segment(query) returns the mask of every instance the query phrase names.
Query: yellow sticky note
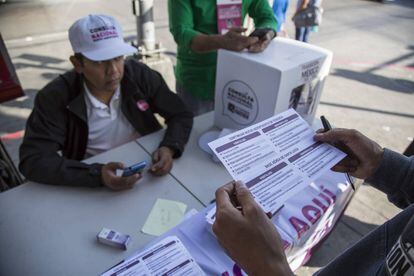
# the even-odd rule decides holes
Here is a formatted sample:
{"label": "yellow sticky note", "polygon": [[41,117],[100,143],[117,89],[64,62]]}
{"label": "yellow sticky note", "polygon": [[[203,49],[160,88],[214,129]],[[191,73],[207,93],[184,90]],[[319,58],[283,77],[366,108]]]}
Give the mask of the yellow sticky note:
{"label": "yellow sticky note", "polygon": [[161,235],[173,227],[180,223],[183,217],[187,207],[186,204],[179,202],[170,200],[162,199],[157,199],[142,229],[142,232],[148,234],[157,236]]}

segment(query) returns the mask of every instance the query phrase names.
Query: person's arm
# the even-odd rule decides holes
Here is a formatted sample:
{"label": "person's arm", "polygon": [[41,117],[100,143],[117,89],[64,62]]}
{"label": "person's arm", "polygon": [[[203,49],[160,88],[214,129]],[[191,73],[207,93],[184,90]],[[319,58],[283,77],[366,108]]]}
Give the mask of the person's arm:
{"label": "person's arm", "polygon": [[248,48],[255,44],[260,40],[256,37],[249,37],[242,34],[247,29],[240,27],[234,27],[229,30],[226,34],[222,35],[211,35],[201,34],[194,36],[191,42],[190,46],[193,51],[197,53],[204,53],[220,49],[224,49],[232,51],[241,51],[246,48]]}
{"label": "person's arm", "polygon": [[[71,160],[63,157],[58,152],[63,150],[65,140],[67,121],[65,111],[66,107],[57,99],[53,97],[53,93],[45,93],[45,91],[40,91],[36,96],[33,110],[27,121],[25,135],[20,150],[20,160],[19,169],[26,178],[32,181],[48,184],[59,185],[88,186],[99,186],[102,184],[101,179],[101,171],[103,164],[86,164],[75,160]],[[60,92],[50,85],[44,89],[51,89],[56,93]]]}
{"label": "person's arm", "polygon": [[[165,120],[167,127],[163,140],[159,143],[159,148],[153,155],[153,160],[154,164],[151,170],[157,174],[162,175],[168,172],[172,166],[172,159],[180,157],[184,150],[185,145],[188,141],[191,131],[193,123],[193,115],[185,105],[178,95],[174,93],[169,89],[162,76],[157,72],[144,65],[142,65],[141,73],[136,77],[136,81],[140,83],[143,87],[143,91],[147,94],[150,107],[153,113],[159,113]],[[156,164],[161,162],[160,167]]]}
{"label": "person's arm", "polygon": [[337,146],[340,142],[340,148],[349,155],[346,158],[332,168],[334,171],[343,172],[347,172],[356,177],[364,179],[375,187],[387,194],[391,202],[398,206],[403,208],[414,202],[414,157],[409,158],[397,153],[391,151],[387,149],[383,149],[375,142],[366,137],[356,130],[340,129],[335,129],[324,133],[319,133],[315,135],[315,139],[319,141],[331,143]]}
{"label": "person's arm", "polygon": [[267,28],[269,29],[268,33],[257,42],[248,48],[250,52],[262,52],[269,44],[272,39],[276,36],[277,24],[278,24],[273,13],[273,11],[269,4],[267,0],[258,0],[256,1],[252,1],[252,4],[249,6],[248,13],[253,19],[255,24],[255,29],[263,28]]}
{"label": "person's arm", "polygon": [[248,12],[249,16],[254,20],[255,27],[256,29],[261,28],[269,28],[275,31],[277,30],[277,22],[274,16],[273,11],[269,4],[267,0],[255,0],[257,1],[252,1],[252,3],[249,7]]}
{"label": "person's arm", "polygon": [[414,202],[414,156],[408,157],[390,150],[388,149],[384,149],[383,157],[379,166],[372,176],[365,180],[368,182],[388,195],[388,198],[392,203],[401,208],[407,207]]}
{"label": "person's arm", "polygon": [[63,150],[65,140],[67,123],[65,111],[66,106],[62,102],[60,98],[53,95],[63,92],[52,85],[45,87],[50,92],[40,91],[36,96],[33,110],[27,121],[25,135],[20,150],[20,161],[19,168],[22,173],[28,180],[46,184],[57,185],[63,185],[93,187],[104,185],[112,189],[117,190],[129,188],[140,178],[140,175],[136,175],[126,178],[120,178],[115,175],[115,170],[124,166],[113,162],[106,165],[98,163],[88,164],[76,160],[72,160],[62,156],[58,152]]}
{"label": "person's arm", "polygon": [[171,34],[172,34],[177,45],[183,45],[189,48],[193,37],[201,34],[200,32],[194,29],[193,17],[193,13],[191,4],[189,0],[168,0],[169,26]]}
{"label": "person's arm", "polygon": [[308,4],[309,4],[310,0],[302,0],[301,4],[299,5],[298,6],[295,14],[307,8]]}
{"label": "person's arm", "polygon": [[[232,182],[216,190],[216,219],[212,228],[219,242],[233,260],[249,275],[261,276],[262,275],[293,275],[286,259],[280,237],[275,227],[272,222],[258,205],[246,186],[238,182]],[[235,204],[239,205],[237,209]]]}
{"label": "person's arm", "polygon": [[305,9],[306,9],[310,1],[311,0],[302,0],[300,5],[298,5],[295,12],[292,17],[293,22],[295,17],[299,12],[300,12]]}
{"label": "person's arm", "polygon": [[224,35],[216,34],[205,34],[200,32],[194,28],[193,13],[192,6],[189,0],[168,0],[169,21],[170,31],[177,45],[183,45],[196,53],[204,53],[221,49],[225,49],[235,51],[240,51],[257,42],[258,38],[248,37],[240,34],[246,30],[243,28],[234,28]]}

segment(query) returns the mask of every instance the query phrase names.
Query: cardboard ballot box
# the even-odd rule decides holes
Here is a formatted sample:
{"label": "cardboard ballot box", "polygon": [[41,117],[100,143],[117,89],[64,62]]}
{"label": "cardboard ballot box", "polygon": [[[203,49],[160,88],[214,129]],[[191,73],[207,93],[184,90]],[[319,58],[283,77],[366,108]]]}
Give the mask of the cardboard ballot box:
{"label": "cardboard ballot box", "polygon": [[220,128],[240,129],[268,118],[291,107],[295,109],[310,124],[314,118],[325,79],[328,74],[332,60],[332,53],[319,47],[289,39],[281,38],[275,38],[263,53],[234,52],[225,50],[219,50],[217,66],[215,94],[215,125]]}

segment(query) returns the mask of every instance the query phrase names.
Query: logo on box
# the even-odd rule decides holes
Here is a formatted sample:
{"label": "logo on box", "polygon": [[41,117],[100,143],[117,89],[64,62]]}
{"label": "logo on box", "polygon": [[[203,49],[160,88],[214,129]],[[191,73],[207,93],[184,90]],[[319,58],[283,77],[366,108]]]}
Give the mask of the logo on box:
{"label": "logo on box", "polygon": [[227,116],[235,122],[242,125],[249,125],[253,123],[257,117],[258,113],[258,101],[256,96],[252,88],[245,83],[241,81],[237,80],[232,80],[225,85],[223,91],[222,95],[223,109],[223,115]]}

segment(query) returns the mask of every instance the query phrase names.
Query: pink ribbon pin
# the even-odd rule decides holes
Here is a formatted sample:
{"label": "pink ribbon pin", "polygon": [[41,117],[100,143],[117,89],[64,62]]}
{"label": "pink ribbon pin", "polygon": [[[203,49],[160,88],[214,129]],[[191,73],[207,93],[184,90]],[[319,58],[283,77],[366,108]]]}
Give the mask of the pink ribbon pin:
{"label": "pink ribbon pin", "polygon": [[144,111],[148,110],[149,106],[150,105],[146,102],[148,101],[142,100],[140,100],[136,102],[136,104],[138,108],[140,111]]}

